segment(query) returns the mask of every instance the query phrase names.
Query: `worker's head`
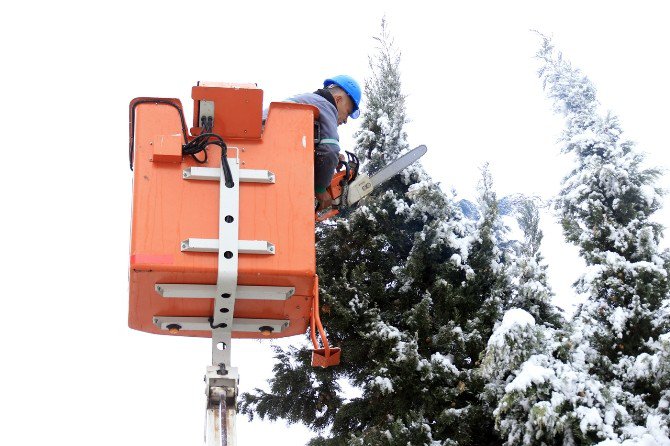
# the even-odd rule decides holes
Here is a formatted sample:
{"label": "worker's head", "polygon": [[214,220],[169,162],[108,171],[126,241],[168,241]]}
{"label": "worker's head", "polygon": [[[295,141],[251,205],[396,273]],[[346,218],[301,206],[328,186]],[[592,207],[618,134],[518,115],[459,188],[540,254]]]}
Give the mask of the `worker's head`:
{"label": "worker's head", "polygon": [[324,87],[327,88],[334,98],[338,112],[338,125],[346,123],[348,117],[356,119],[360,114],[359,106],[362,94],[359,84],[351,77],[347,75],[339,75],[324,80]]}

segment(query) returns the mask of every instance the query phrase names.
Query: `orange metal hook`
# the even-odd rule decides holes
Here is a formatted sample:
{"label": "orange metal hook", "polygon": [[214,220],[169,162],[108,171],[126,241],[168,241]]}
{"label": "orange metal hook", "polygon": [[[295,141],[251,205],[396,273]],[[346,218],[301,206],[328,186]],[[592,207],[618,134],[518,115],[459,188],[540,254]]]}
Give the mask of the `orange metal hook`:
{"label": "orange metal hook", "polygon": [[[310,334],[314,348],[312,356],[312,366],[325,368],[331,366],[340,364],[341,349],[336,347],[331,348],[326,337],[326,334],[320,319],[319,310],[318,283],[318,275],[314,285],[314,298],[310,322],[311,333]],[[316,333],[317,329],[322,340],[323,348],[320,348],[316,338]]]}

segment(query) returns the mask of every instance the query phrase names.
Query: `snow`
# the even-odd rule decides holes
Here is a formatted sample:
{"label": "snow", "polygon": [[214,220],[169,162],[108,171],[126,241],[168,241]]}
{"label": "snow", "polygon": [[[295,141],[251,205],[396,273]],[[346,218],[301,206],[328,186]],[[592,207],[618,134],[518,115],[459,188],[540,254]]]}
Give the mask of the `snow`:
{"label": "snow", "polygon": [[647,417],[645,426],[628,425],[624,427],[625,436],[628,438],[621,442],[611,440],[607,440],[599,443],[595,446],[670,446],[669,427],[660,416],[652,414]]}
{"label": "snow", "polygon": [[[670,373],[670,333],[666,333],[659,336],[657,341],[646,343],[654,352],[653,354],[645,353],[639,354],[635,359],[633,363],[628,366],[628,374],[634,379],[651,379],[655,381],[662,379]],[[660,404],[667,404],[662,402]]]}
{"label": "snow", "polygon": [[405,214],[409,213],[410,207],[406,202],[405,200],[399,199],[393,199],[393,203],[396,208],[396,212],[395,210],[396,215]]}
{"label": "snow", "polygon": [[591,427],[595,427],[597,431],[601,430],[603,425],[603,420],[599,412],[596,408],[592,407],[587,407],[581,406],[576,408],[575,412],[580,419],[580,430],[585,434],[589,431]]}
{"label": "snow", "polygon": [[349,301],[349,306],[352,312],[357,313],[359,309],[363,307],[361,300],[359,298],[358,294],[355,294],[353,298]]}
{"label": "snow", "polygon": [[383,134],[387,134],[391,133],[391,125],[389,117],[384,113],[383,114],[383,110],[379,110],[382,114],[378,117],[377,121],[377,125],[380,127],[382,135]]}
{"label": "snow", "polygon": [[387,324],[381,321],[377,321],[374,327],[377,336],[382,339],[393,340],[393,339],[397,340],[401,340],[401,332],[396,327]]}
{"label": "snow", "polygon": [[364,205],[360,205],[354,212],[355,214],[362,215],[368,220],[372,222],[376,222],[376,218],[375,218],[373,213],[372,212],[368,207]]}
{"label": "snow", "polygon": [[648,185],[642,185],[640,188],[640,192],[647,205],[648,206],[652,206],[655,200],[658,200],[658,195],[654,189],[654,188]]}
{"label": "snow", "polygon": [[489,347],[497,346],[499,347],[505,344],[505,336],[511,331],[516,328],[522,329],[526,327],[535,325],[535,321],[532,315],[524,310],[517,308],[512,308],[506,312],[499,326],[494,331],[488,342]]}
{"label": "snow", "polygon": [[616,307],[611,313],[608,318],[608,320],[612,326],[613,331],[614,331],[618,338],[623,338],[623,331],[627,320],[630,315],[628,311],[621,307]]}
{"label": "snow", "polygon": [[450,355],[444,355],[440,353],[434,353],[431,357],[430,362],[439,366],[446,370],[450,370],[453,374],[458,374],[459,372],[458,368],[453,364],[453,357]]}
{"label": "snow", "polygon": [[392,383],[390,379],[386,377],[377,376],[371,381],[370,386],[378,388],[384,394],[388,394],[393,392],[393,387]]}
{"label": "snow", "polygon": [[553,370],[540,366],[529,361],[524,363],[521,370],[511,383],[510,383],[504,388],[507,393],[514,391],[524,391],[533,384],[541,384],[555,377],[555,373]]}
{"label": "snow", "polygon": [[598,255],[605,263],[589,265],[587,266],[583,275],[583,282],[588,286],[604,276],[610,275],[612,271],[623,271],[633,277],[637,277],[640,271],[645,272],[649,271],[666,278],[668,274],[661,263],[645,261],[631,262],[618,253],[610,251],[603,252]]}

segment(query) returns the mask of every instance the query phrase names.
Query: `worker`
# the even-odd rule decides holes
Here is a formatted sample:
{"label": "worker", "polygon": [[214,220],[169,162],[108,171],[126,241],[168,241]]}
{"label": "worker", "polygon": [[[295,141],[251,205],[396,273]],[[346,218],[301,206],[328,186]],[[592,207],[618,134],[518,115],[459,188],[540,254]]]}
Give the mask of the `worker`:
{"label": "worker", "polygon": [[[291,102],[314,105],[319,109],[320,139],[315,148],[314,177],[315,196],[318,202],[318,211],[330,207],[332,199],[326,189],[330,184],[338,163],[340,147],[337,126],[347,123],[348,117],[355,119],[359,117],[360,113],[359,107],[362,95],[360,85],[349,75],[337,75],[324,81],[323,88],[311,93],[301,94],[290,98],[286,101]],[[263,119],[267,118],[267,109],[263,114]]]}

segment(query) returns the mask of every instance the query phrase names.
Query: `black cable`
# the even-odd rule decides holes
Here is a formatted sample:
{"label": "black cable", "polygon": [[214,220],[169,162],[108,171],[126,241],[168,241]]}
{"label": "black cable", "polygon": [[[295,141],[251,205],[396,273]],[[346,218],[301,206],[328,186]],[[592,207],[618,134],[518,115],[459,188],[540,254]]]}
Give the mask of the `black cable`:
{"label": "black cable", "polygon": [[215,145],[221,147],[221,163],[226,187],[230,188],[235,187],[227,157],[227,146],[222,137],[214,133],[204,133],[197,136],[191,141],[183,146],[182,151],[183,154],[192,156],[197,162],[202,163],[195,155],[201,151],[205,151],[205,163],[207,159],[207,153],[206,148],[210,145]]}
{"label": "black cable", "polygon": [[219,142],[213,142],[221,147],[221,163],[225,180],[225,184],[227,188],[231,188],[235,186],[233,179],[231,170],[228,162],[227,153],[227,147],[223,141]]}
{"label": "black cable", "polygon": [[191,154],[191,156],[196,162],[200,164],[204,164],[207,163],[208,159],[208,153],[205,149],[204,151],[204,159],[201,160],[197,158],[195,154]]}
{"label": "black cable", "polygon": [[[212,132],[213,122],[213,117],[203,117],[202,121],[204,132],[182,146],[182,155],[190,155],[197,163],[204,164],[208,161],[208,155],[206,149],[208,145],[213,144],[221,147],[221,159],[226,188],[230,188],[234,187],[234,183],[231,170],[227,158],[227,146],[222,137]],[[130,169],[133,171],[135,110],[138,105],[146,103],[169,105],[177,109],[181,119],[182,132],[184,137],[184,141],[188,141],[188,134],[186,127],[183,111],[180,106],[168,99],[158,98],[137,98],[131,102],[129,125],[130,129],[129,134],[129,153]],[[197,158],[196,154],[204,151],[204,159]],[[214,138],[214,141],[209,139]]]}
{"label": "black cable", "polygon": [[[189,142],[183,145],[182,150],[182,155],[189,155],[197,162],[201,164],[206,163],[208,158],[206,148],[210,144],[209,137],[214,137],[221,141],[223,141],[220,136],[212,133],[204,133],[197,136]],[[198,159],[195,155],[204,151],[206,157],[202,160]]]}
{"label": "black cable", "polygon": [[214,321],[213,317],[209,317],[208,319],[211,329],[224,328],[228,327],[226,323],[222,323],[214,325],[213,322]]}
{"label": "black cable", "polygon": [[156,98],[137,98],[132,101],[131,102],[129,124],[129,159],[131,172],[133,169],[134,147],[134,135],[135,113],[137,105],[148,103],[168,105],[174,107],[179,113],[184,141],[188,141],[188,134],[182,108],[171,100],[170,99]]}
{"label": "black cable", "polygon": [[[207,144],[207,140],[199,140],[195,139],[190,142],[182,146],[182,155],[190,155],[197,163],[203,164],[207,162],[208,158],[208,154],[206,150]],[[204,159],[197,159],[196,154],[204,151]]]}

